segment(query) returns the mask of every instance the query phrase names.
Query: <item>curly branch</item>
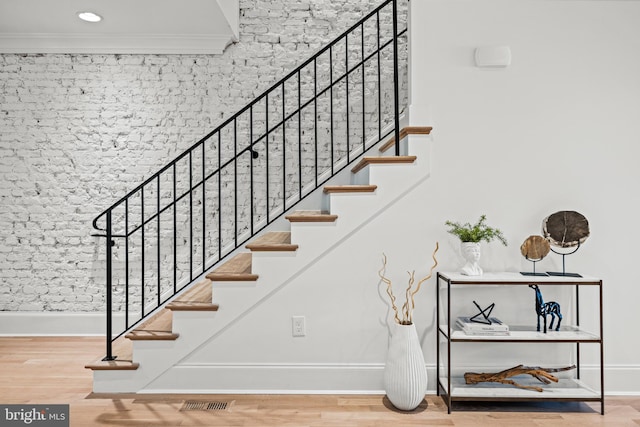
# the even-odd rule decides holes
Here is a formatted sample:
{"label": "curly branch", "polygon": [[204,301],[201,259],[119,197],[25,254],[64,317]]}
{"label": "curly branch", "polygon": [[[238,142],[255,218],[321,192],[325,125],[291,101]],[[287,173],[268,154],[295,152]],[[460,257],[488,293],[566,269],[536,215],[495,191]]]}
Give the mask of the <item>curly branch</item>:
{"label": "curly branch", "polygon": [[394,311],[395,315],[395,319],[397,323],[401,323],[400,319],[399,319],[397,306],[395,304],[396,297],[393,295],[392,286],[392,282],[383,275],[383,271],[386,269],[387,259],[385,254],[383,252],[383,266],[378,272],[381,279],[387,286],[387,293],[391,300],[391,305]]}
{"label": "curly branch", "polygon": [[395,304],[396,299],[392,290],[392,282],[383,275],[383,272],[386,268],[387,259],[385,254],[383,252],[383,266],[378,273],[381,279],[387,286],[387,293],[391,300],[391,304],[395,314],[395,320],[397,323],[405,325],[413,322],[412,314],[415,307],[415,296],[420,289],[422,284],[423,283],[432,277],[432,274],[438,263],[435,255],[439,249],[439,245],[437,241],[435,248],[432,254],[432,258],[434,263],[430,270],[428,275],[419,281],[414,290],[413,288],[415,281],[415,271],[407,272],[409,275],[409,283],[405,293],[405,303],[401,306],[402,316],[402,320],[400,318],[397,306]]}
{"label": "curly branch", "polygon": [[407,288],[405,292],[405,302],[402,307],[403,317],[403,324],[411,324],[411,313],[412,309],[410,305],[411,298],[412,292],[411,294],[411,289],[415,281],[415,271],[410,272],[406,272],[409,274],[409,283]]}
{"label": "curly branch", "polygon": [[[423,283],[432,277],[432,273],[438,264],[437,260],[435,256],[439,248],[439,243],[437,242],[433,253],[432,254],[432,258],[434,262],[430,270],[428,275],[419,281],[417,285],[415,290],[410,294],[411,305],[411,309],[409,313],[408,320],[411,324],[412,320],[412,313],[415,307],[415,302],[414,297],[420,289],[422,284]],[[406,298],[409,299],[409,294]]]}

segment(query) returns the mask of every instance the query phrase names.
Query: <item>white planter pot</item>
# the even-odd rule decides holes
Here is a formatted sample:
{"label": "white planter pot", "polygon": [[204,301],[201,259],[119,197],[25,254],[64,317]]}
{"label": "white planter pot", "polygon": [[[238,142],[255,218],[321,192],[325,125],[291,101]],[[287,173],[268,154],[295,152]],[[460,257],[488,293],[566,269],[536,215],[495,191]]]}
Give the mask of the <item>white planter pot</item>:
{"label": "white planter pot", "polygon": [[480,258],[481,252],[481,248],[480,243],[468,242],[461,242],[461,251],[466,263],[462,268],[461,271],[462,274],[470,276],[475,276],[482,275],[483,271],[478,262]]}
{"label": "white planter pot", "polygon": [[424,399],[427,387],[427,374],[423,355],[416,329],[414,324],[404,325],[394,324],[384,372],[384,385],[387,396],[391,403],[398,409],[409,411],[415,409]]}

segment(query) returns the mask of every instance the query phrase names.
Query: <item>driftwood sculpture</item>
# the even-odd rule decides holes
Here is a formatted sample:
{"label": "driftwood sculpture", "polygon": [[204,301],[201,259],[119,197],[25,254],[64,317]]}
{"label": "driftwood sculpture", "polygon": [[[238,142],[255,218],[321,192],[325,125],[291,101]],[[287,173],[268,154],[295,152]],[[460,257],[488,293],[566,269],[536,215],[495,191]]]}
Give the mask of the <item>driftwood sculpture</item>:
{"label": "driftwood sculpture", "polygon": [[492,382],[512,385],[519,388],[543,392],[543,387],[522,385],[508,378],[519,375],[530,375],[546,385],[552,382],[558,383],[558,378],[550,374],[550,372],[557,372],[575,369],[575,365],[561,368],[552,368],[528,367],[519,365],[512,368],[496,373],[465,373],[464,376],[466,384],[477,384],[483,382]]}
{"label": "driftwood sculpture", "polygon": [[414,295],[420,290],[422,283],[432,277],[432,272],[438,264],[435,255],[439,248],[438,242],[437,241],[432,257],[434,263],[430,270],[428,275],[419,281],[414,290],[413,286],[415,282],[415,271],[409,272],[409,284],[405,292],[406,296],[405,302],[401,308],[402,314],[402,319],[400,318],[397,306],[395,305],[396,298],[393,293],[391,280],[386,278],[383,273],[386,268],[387,259],[385,254],[383,252],[383,266],[378,273],[381,279],[387,286],[387,294],[390,296],[391,304],[395,314],[395,320],[398,324],[407,325],[413,324],[412,317],[415,306]]}

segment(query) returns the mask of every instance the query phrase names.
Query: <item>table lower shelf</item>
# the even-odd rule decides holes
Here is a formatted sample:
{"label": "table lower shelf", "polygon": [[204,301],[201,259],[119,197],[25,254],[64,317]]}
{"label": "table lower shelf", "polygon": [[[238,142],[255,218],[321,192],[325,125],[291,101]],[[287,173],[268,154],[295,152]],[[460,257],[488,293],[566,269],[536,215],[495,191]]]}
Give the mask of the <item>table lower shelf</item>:
{"label": "table lower shelf", "polygon": [[[538,386],[544,388],[543,392],[518,388],[510,385],[495,383],[466,384],[463,377],[453,377],[451,384],[451,401],[484,401],[547,400],[596,401],[600,401],[602,397],[601,393],[592,389],[579,380],[571,379],[560,379],[558,383],[544,384],[534,379],[523,377],[516,377],[512,378],[519,384],[529,386]],[[440,377],[439,382],[440,389],[446,396],[448,383],[446,377]]]}

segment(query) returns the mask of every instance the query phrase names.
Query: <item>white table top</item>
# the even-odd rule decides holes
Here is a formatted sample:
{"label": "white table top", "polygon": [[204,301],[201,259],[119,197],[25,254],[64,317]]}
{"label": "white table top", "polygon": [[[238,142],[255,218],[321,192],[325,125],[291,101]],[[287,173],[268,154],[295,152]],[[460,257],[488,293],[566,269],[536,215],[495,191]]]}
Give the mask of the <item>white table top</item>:
{"label": "white table top", "polygon": [[600,279],[590,276],[577,277],[561,276],[528,276],[520,274],[520,272],[487,272],[478,276],[470,276],[464,275],[458,272],[438,272],[445,279],[449,279],[452,283],[469,284],[537,284],[591,284],[596,285],[600,284]]}

